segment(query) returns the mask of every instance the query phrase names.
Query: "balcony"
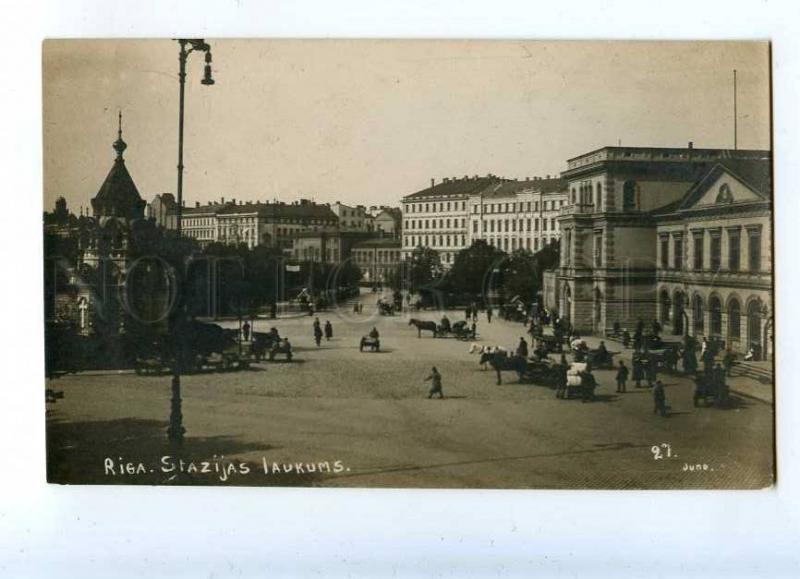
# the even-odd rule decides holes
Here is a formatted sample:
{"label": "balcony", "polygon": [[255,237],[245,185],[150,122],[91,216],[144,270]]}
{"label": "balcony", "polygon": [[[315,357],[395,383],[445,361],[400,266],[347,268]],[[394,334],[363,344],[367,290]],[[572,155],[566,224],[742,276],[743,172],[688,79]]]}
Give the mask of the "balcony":
{"label": "balcony", "polygon": [[578,214],[592,214],[596,212],[594,204],[582,203],[566,205],[560,208],[559,212],[559,216],[573,215]]}

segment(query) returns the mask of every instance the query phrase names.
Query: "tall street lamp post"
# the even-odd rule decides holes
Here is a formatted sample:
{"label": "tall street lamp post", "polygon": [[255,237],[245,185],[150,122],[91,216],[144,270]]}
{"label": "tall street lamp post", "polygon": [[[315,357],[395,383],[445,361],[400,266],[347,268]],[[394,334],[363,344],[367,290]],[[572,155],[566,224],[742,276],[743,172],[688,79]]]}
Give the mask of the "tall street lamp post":
{"label": "tall street lamp post", "polygon": [[[179,120],[177,198],[176,228],[179,239],[182,233],[183,178],[184,97],[185,93],[186,65],[189,54],[196,51],[205,52],[205,63],[204,77],[201,83],[207,86],[213,85],[214,81],[211,74],[211,66],[212,58],[210,46],[202,39],[178,39],[180,48],[179,57]],[[181,325],[184,305],[180,296],[181,288],[179,287],[177,310],[177,327],[173,327],[173,337],[176,346],[174,354],[170,423],[167,433],[169,440],[177,442],[182,442],[185,429],[182,424],[181,373],[185,349],[181,347],[182,336]]]}

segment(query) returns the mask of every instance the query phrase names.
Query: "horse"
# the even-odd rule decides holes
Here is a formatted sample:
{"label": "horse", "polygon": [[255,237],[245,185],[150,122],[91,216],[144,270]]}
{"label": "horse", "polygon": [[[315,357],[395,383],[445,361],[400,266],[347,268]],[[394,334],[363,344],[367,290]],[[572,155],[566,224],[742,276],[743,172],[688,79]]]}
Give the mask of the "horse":
{"label": "horse", "polygon": [[[499,346],[491,346],[481,345],[476,343],[472,343],[467,353],[472,354],[477,353],[481,355],[481,357],[485,354],[490,354],[501,353],[504,355],[508,353],[503,347]],[[487,366],[488,360],[482,360],[480,363],[481,367],[485,370]]]}
{"label": "horse", "polygon": [[488,353],[481,354],[481,359],[480,363],[484,364],[488,363],[497,374],[497,386],[501,385],[503,381],[500,375],[500,371],[507,372],[516,372],[520,382],[525,378],[525,375],[528,371],[528,361],[521,356],[508,356],[504,353],[498,352],[492,354]]}
{"label": "horse", "polygon": [[517,373],[520,383],[528,370],[528,365],[526,360],[521,356],[508,356],[504,353],[497,352],[495,353],[482,353],[480,361],[481,364],[489,363],[495,371],[497,376],[497,385],[502,385],[501,371],[513,371]]}
{"label": "horse", "polygon": [[433,334],[433,338],[437,337],[438,332],[438,328],[436,323],[432,321],[427,321],[411,318],[408,325],[413,325],[417,328],[418,332],[418,338],[421,338],[421,330],[431,331]]}

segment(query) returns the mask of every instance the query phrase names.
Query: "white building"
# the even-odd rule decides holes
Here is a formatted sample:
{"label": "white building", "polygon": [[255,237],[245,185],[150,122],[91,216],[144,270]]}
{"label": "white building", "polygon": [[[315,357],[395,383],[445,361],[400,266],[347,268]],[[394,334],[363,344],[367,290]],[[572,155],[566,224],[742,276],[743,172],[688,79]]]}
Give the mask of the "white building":
{"label": "white building", "polygon": [[405,258],[418,246],[428,247],[439,251],[442,264],[446,267],[452,264],[458,252],[470,246],[474,241],[481,239],[508,253],[520,248],[536,252],[559,237],[557,218],[567,199],[566,181],[556,178],[536,178],[517,181],[489,175],[485,177],[464,177],[460,179],[445,179],[437,186],[432,179],[430,187],[404,197],[402,201],[402,253]]}
{"label": "white building", "polygon": [[567,201],[566,181],[549,177],[542,179],[538,177],[521,181],[510,181],[495,183],[478,193],[471,195],[468,201],[469,217],[468,244],[480,239],[506,252],[523,249],[535,252],[559,238],[559,232],[557,219],[561,208]]}

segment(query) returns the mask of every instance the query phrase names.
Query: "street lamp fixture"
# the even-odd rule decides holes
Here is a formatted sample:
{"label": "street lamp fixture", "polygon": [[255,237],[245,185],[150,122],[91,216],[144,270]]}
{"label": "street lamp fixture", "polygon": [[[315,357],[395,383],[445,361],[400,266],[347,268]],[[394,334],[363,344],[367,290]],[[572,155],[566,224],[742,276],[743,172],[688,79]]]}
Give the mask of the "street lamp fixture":
{"label": "street lamp fixture", "polygon": [[[202,39],[177,39],[180,48],[179,55],[179,120],[177,194],[176,229],[179,239],[182,232],[183,186],[183,168],[184,110],[186,70],[186,65],[189,54],[196,51],[205,53],[205,71],[201,84],[209,86],[214,84],[211,68],[212,59],[210,46]],[[184,307],[179,293],[177,306],[175,323],[173,329],[173,340],[174,352],[170,422],[167,432],[168,440],[181,443],[185,432],[182,422],[181,377],[182,366],[185,354],[181,341],[184,333],[181,326],[185,316]]]}

